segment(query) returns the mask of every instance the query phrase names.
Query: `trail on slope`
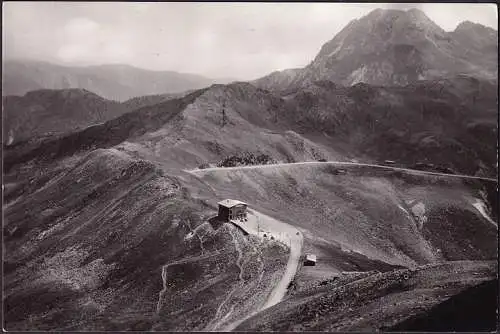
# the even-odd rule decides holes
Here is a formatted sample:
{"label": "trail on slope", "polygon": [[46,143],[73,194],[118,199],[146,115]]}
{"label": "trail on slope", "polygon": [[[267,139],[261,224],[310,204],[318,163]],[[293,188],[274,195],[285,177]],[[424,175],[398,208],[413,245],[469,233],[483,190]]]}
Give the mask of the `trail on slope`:
{"label": "trail on slope", "polygon": [[159,296],[157,304],[156,313],[159,314],[161,309],[162,301],[164,295],[167,290],[167,271],[169,266],[184,263],[206,259],[213,256],[219,255],[223,252],[220,250],[208,254],[202,255],[189,258],[176,261],[163,265],[161,274],[163,285],[163,289],[159,292]]}
{"label": "trail on slope", "polygon": [[226,297],[217,309],[215,316],[211,323],[206,326],[207,330],[213,330],[218,329],[221,324],[230,316],[234,309],[234,304],[225,316],[221,318],[222,309],[231,298],[236,291],[240,289],[243,284],[243,269],[241,261],[242,261],[242,251],[236,236],[235,237],[233,229],[230,229],[230,233],[236,249],[238,253],[238,257],[236,261],[236,264],[239,269],[239,274],[238,276],[239,282]]}
{"label": "trail on slope", "polygon": [[[252,261],[254,253],[257,257],[258,255],[258,260],[260,264],[260,268],[258,269],[259,275],[257,281],[252,284],[248,284],[246,289],[243,291],[246,293],[253,287],[258,288],[261,282],[264,275],[264,263],[262,253],[260,249],[252,244],[253,251],[252,254],[249,258],[248,262]],[[225,325],[224,327],[220,327],[230,316],[234,310],[234,304],[230,310],[223,319],[219,322],[219,326],[215,328],[225,332],[233,330],[237,326],[243,321],[256,313],[260,310],[260,307],[255,311],[239,320],[233,322]]]}
{"label": "trail on slope", "polygon": [[203,240],[201,236],[197,233],[198,229],[202,226],[202,224],[198,225],[195,229],[192,229],[191,224],[189,218],[185,223],[189,230],[190,230],[190,234],[188,234],[185,238],[189,239],[190,237],[195,236],[197,237],[200,243],[201,253],[202,256],[205,252],[205,249],[203,244]]}

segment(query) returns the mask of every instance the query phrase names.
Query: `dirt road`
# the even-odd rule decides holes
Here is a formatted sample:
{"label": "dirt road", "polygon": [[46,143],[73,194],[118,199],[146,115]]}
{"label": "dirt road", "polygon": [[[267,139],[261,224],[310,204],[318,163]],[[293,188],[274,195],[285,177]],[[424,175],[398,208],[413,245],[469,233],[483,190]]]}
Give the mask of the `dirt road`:
{"label": "dirt road", "polygon": [[290,248],[290,253],[285,272],[279,281],[275,286],[264,304],[245,317],[227,326],[225,330],[230,331],[247,319],[261,311],[278,303],[284,298],[289,284],[293,279],[297,271],[303,246],[303,237],[301,232],[293,226],[282,222],[252,209],[248,209],[248,221],[240,223],[245,225],[245,230],[257,236],[262,239],[266,238],[269,239],[272,237],[276,240],[281,242]]}
{"label": "dirt road", "polygon": [[284,275],[275,287],[269,297],[262,309],[270,307],[281,301],[285,295],[288,285],[293,279],[296,273],[300,259],[303,242],[303,236],[294,226],[284,223],[266,215],[251,209],[248,209],[250,222],[252,215],[259,222],[259,233],[261,238],[265,232],[268,238],[273,237],[287,246],[290,247],[290,253],[286,269]]}
{"label": "dirt road", "polygon": [[260,165],[229,167],[219,167],[202,169],[186,170],[187,172],[200,174],[201,173],[205,173],[213,171],[224,170],[254,169],[263,168],[271,168],[306,165],[317,165],[326,164],[338,166],[363,166],[389,170],[410,172],[415,174],[443,176],[470,179],[476,179],[497,182],[497,179],[484,177],[456,174],[451,174],[418,170],[413,169],[396,167],[381,165],[349,162],[331,161],[324,162],[314,161],[305,161],[307,162],[286,163],[276,164]]}

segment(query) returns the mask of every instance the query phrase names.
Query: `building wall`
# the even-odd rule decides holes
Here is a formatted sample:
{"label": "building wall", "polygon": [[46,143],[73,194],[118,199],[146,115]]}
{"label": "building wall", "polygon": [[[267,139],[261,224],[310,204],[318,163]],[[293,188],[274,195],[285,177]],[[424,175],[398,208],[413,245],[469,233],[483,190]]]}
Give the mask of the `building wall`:
{"label": "building wall", "polygon": [[316,262],[308,260],[307,260],[305,261],[304,262],[304,266],[315,266],[316,264]]}
{"label": "building wall", "polygon": [[233,217],[236,217],[240,215],[245,215],[246,213],[246,206],[242,205],[239,205],[235,206],[230,209],[232,211],[230,211]]}
{"label": "building wall", "polygon": [[234,218],[235,218],[240,215],[242,215],[246,216],[246,212],[247,206],[245,205],[238,205],[231,208],[227,208],[221,205],[219,205],[219,209],[218,214],[219,219],[224,221],[228,221],[230,220],[230,216]]}
{"label": "building wall", "polygon": [[229,209],[223,206],[219,205],[219,209],[218,214],[219,219],[225,221],[229,221]]}

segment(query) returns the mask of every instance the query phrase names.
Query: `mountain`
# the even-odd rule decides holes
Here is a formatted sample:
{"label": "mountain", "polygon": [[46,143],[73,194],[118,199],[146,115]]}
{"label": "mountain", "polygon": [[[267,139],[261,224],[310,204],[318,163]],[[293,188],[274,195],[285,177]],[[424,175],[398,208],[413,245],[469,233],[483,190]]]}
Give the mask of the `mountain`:
{"label": "mountain", "polygon": [[[331,80],[305,76],[306,70],[294,69],[266,77],[268,86],[287,85],[286,89],[260,88],[249,82],[218,84],[178,93],[151,93],[116,103],[83,89],[35,90],[21,96],[4,96],[5,113],[14,137],[3,149],[4,326],[7,330],[104,331],[147,331],[302,330],[351,331],[451,329],[490,330],[496,304],[489,298],[482,304],[488,309],[481,318],[473,310],[484,297],[496,295],[492,283],[498,270],[498,192],[495,180],[445,175],[451,172],[497,178],[498,81],[463,74],[408,82],[402,70],[397,85],[382,86],[360,82],[350,86]],[[294,228],[300,237],[300,254],[292,255],[292,245],[279,241],[279,235],[248,235],[232,223],[218,220],[218,201],[229,198],[246,202],[253,213],[258,212],[258,229],[271,220]],[[475,25],[456,29],[463,43],[489,44],[473,38],[476,34],[491,42]],[[420,28],[432,35],[441,31],[423,18],[416,19]],[[304,254],[315,254],[318,260],[315,266],[303,266]],[[361,45],[350,58],[366,59]],[[276,298],[276,286],[283,286],[284,298]],[[467,327],[463,323],[475,317],[477,324]],[[382,11],[372,15],[385,24]],[[415,169],[426,169],[443,173],[424,173]],[[266,309],[269,300],[278,302]]]}
{"label": "mountain", "polygon": [[3,138],[5,145],[13,145],[21,141],[29,140],[35,137],[66,133],[80,129],[115,118],[126,112],[126,108],[118,102],[108,100],[84,89],[74,89],[52,90],[44,89],[27,92],[24,96],[3,96],[4,129]]}
{"label": "mountain", "polygon": [[477,65],[477,71],[492,73],[494,77],[497,77],[498,65],[498,31],[491,28],[467,21],[465,21],[458,25],[456,29],[450,33],[453,39],[457,41],[461,48],[457,52],[461,58],[465,59],[470,63]]}
{"label": "mountain", "polygon": [[459,25],[455,31],[450,33],[445,31],[428,18],[422,11],[415,8],[407,11],[376,9],[360,19],[353,20],[330,41],[324,44],[315,59],[307,66],[300,70],[289,70],[275,73],[255,81],[256,86],[270,90],[282,90],[320,80],[329,80],[339,84],[350,86],[361,82],[380,86],[405,85],[420,80],[453,76],[459,74],[468,74],[488,79],[496,79],[498,66],[497,59],[498,31],[476,24],[466,23]]}
{"label": "mountain", "polygon": [[355,155],[369,157],[377,161],[393,160],[402,165],[412,167],[419,163],[427,163],[471,175],[488,175],[496,178],[497,172],[496,140],[498,133],[498,95],[496,83],[465,76],[459,76],[454,78],[435,80],[424,80],[402,87],[378,87],[360,83],[350,87],[339,86],[329,81],[316,82],[285,96],[287,116],[295,124],[293,129],[304,136],[314,136],[316,141],[335,149],[349,150]]}
{"label": "mountain", "polygon": [[141,96],[135,97],[125,101],[122,103],[128,110],[132,110],[141,108],[146,106],[150,106],[164,102],[168,100],[176,98],[180,98],[194,92],[196,90],[190,90],[179,93],[161,94],[157,94]]}
{"label": "mountain", "polygon": [[[330,160],[363,159],[371,162],[394,160],[400,165],[413,168],[418,163],[434,164],[436,168],[447,168],[459,173],[496,177],[497,94],[496,83],[463,76],[450,79],[423,81],[403,87],[377,87],[361,84],[350,87],[339,86],[329,81],[319,81],[282,97],[247,83],[234,83],[230,85],[215,85],[206,90],[196,91],[181,98],[172,98],[168,96],[145,97],[145,102],[124,103],[123,112],[139,107],[136,112],[126,114],[99,126],[68,135],[64,141],[74,143],[70,152],[86,146],[87,137],[95,144],[98,137],[103,140],[99,147],[111,147],[132,136],[131,127],[140,126],[138,134],[146,134],[147,152],[152,144],[156,148],[153,154],[148,154],[148,158],[169,165],[196,167],[203,164],[216,164],[227,158],[239,156],[243,153],[263,154],[278,162],[291,162],[324,159]],[[61,139],[57,137],[41,141],[39,147],[34,144],[18,145],[5,156],[7,167],[12,156],[13,161],[24,161],[35,155],[51,155],[50,151],[56,146],[62,155],[58,143]],[[121,131],[118,124],[129,124],[127,132],[111,135],[111,131]],[[186,111],[179,109],[178,101],[190,101]],[[223,108],[227,124],[223,124]],[[176,111],[170,116],[173,107]]]}
{"label": "mountain", "polygon": [[[204,164],[214,166],[245,153],[265,156],[276,162],[308,161],[321,159],[336,160],[363,156],[348,146],[336,148],[321,132],[320,119],[332,113],[323,106],[310,120],[298,121],[303,115],[300,103],[330,98],[346,105],[359,104],[360,111],[373,103],[376,107],[366,112],[379,113],[386,107],[378,99],[409,104],[407,95],[428,103],[436,92],[427,86],[405,91],[405,87],[389,90],[363,85],[347,88],[324,82],[290,96],[281,97],[247,83],[240,82],[227,85],[216,85],[135,109],[108,121],[68,133],[37,138],[6,147],[4,153],[5,317],[7,330],[159,330],[164,331],[221,330],[259,311],[285,270],[288,256],[288,247],[273,240],[264,241],[245,235],[231,224],[216,222],[217,202],[227,197],[248,202],[251,208],[298,228],[304,235],[304,252],[316,253],[320,262],[316,267],[301,267],[293,281],[299,290],[313,282],[328,280],[342,272],[382,272],[382,281],[395,285],[393,292],[409,290],[411,296],[436,285],[444,295],[430,296],[429,307],[440,303],[447,296],[492,278],[493,266],[488,261],[496,258],[495,183],[350,166],[341,175],[333,165],[282,165],[251,169],[218,169],[195,175],[186,171]],[[399,286],[400,271],[431,264],[447,270],[428,270],[413,284]],[[475,84],[466,81],[444,85],[442,96],[445,105],[457,97],[450,92],[476,91]],[[382,303],[391,310],[393,306],[377,288],[380,275],[374,275],[375,283],[365,288],[370,301]],[[456,267],[446,262],[466,260],[472,264],[456,269],[472,279],[463,282],[445,275]],[[348,290],[345,301],[357,305],[364,302]],[[292,294],[275,307],[296,303]],[[333,99],[333,93],[344,88],[344,97]],[[322,302],[314,291],[310,302]],[[325,117],[324,124],[334,124],[334,119]],[[408,316],[418,314],[416,304]],[[479,93],[478,102],[487,99]],[[376,322],[374,328],[385,322]]]}
{"label": "mountain", "polygon": [[491,55],[491,53],[497,51],[498,47],[498,31],[482,25],[468,21],[464,21],[458,25],[454,31],[449,34],[462,45],[472,51],[484,51],[483,56]]}
{"label": "mountain", "polygon": [[106,99],[85,89],[65,89],[59,90],[42,89],[31,91],[22,96],[3,96],[4,126],[4,142],[7,146],[14,145],[27,140],[35,140],[39,137],[46,137],[52,135],[60,135],[69,133],[113,119],[123,114],[143,107],[155,105],[169,100],[182,97],[193,92],[193,90],[180,93],[149,95],[132,98],[121,103]]}
{"label": "mountain", "polygon": [[[240,82],[227,85],[214,85],[207,89],[198,90],[180,98],[164,99],[160,96],[161,103],[144,106],[107,122],[80,131],[43,138],[9,148],[4,166],[8,170],[11,163],[17,164],[35,157],[39,158],[68,156],[91,147],[109,148],[126,141],[132,143],[151,160],[172,167],[196,167],[205,163],[215,164],[225,158],[245,152],[271,155],[274,160],[289,162],[324,158],[331,159],[341,157],[337,153],[307,139],[292,131],[288,131],[290,126],[286,117],[278,117],[284,110],[278,113],[279,108],[284,108],[284,100],[247,83]],[[224,105],[227,124],[222,126],[222,111]]]}
{"label": "mountain", "polygon": [[192,74],[179,73],[171,71],[153,71],[137,68],[127,65],[105,65],[82,67],[71,67],[61,66],[45,62],[35,61],[10,60],[3,63],[3,95],[22,95],[31,90],[46,89],[62,89],[75,88],[88,90],[108,99],[122,101],[139,96],[154,94],[179,93],[188,90],[203,88],[217,82],[215,80]]}
{"label": "mountain", "polygon": [[[253,239],[244,237],[233,225],[227,224],[216,228],[208,221],[214,212],[213,206],[196,199],[188,192],[180,177],[165,174],[155,165],[116,149],[99,149],[83,155],[61,160],[46,166],[26,166],[18,177],[8,177],[3,207],[8,213],[4,220],[5,245],[8,255],[3,263],[6,293],[4,294],[5,326],[11,329],[59,329],[63,331],[75,329],[101,330],[202,329],[219,313],[219,307],[232,293],[244,300],[260,302],[269,293],[276,276],[281,274],[286,263],[286,249],[275,241],[263,245]],[[234,310],[244,312],[252,303],[241,303]],[[232,290],[240,286],[245,268],[245,288],[238,292]],[[251,261],[260,261],[263,266],[253,266]]]}

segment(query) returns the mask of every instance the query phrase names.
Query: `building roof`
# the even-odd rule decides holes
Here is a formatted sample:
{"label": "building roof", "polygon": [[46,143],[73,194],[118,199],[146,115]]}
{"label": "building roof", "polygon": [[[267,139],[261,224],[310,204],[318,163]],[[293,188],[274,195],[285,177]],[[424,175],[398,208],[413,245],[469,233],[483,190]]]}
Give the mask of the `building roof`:
{"label": "building roof", "polygon": [[317,260],[317,259],[315,254],[307,254],[306,256],[306,260],[316,262]]}
{"label": "building roof", "polygon": [[246,205],[248,204],[237,200],[230,199],[226,199],[219,202],[218,203],[218,204],[227,208],[231,208],[237,205]]}

